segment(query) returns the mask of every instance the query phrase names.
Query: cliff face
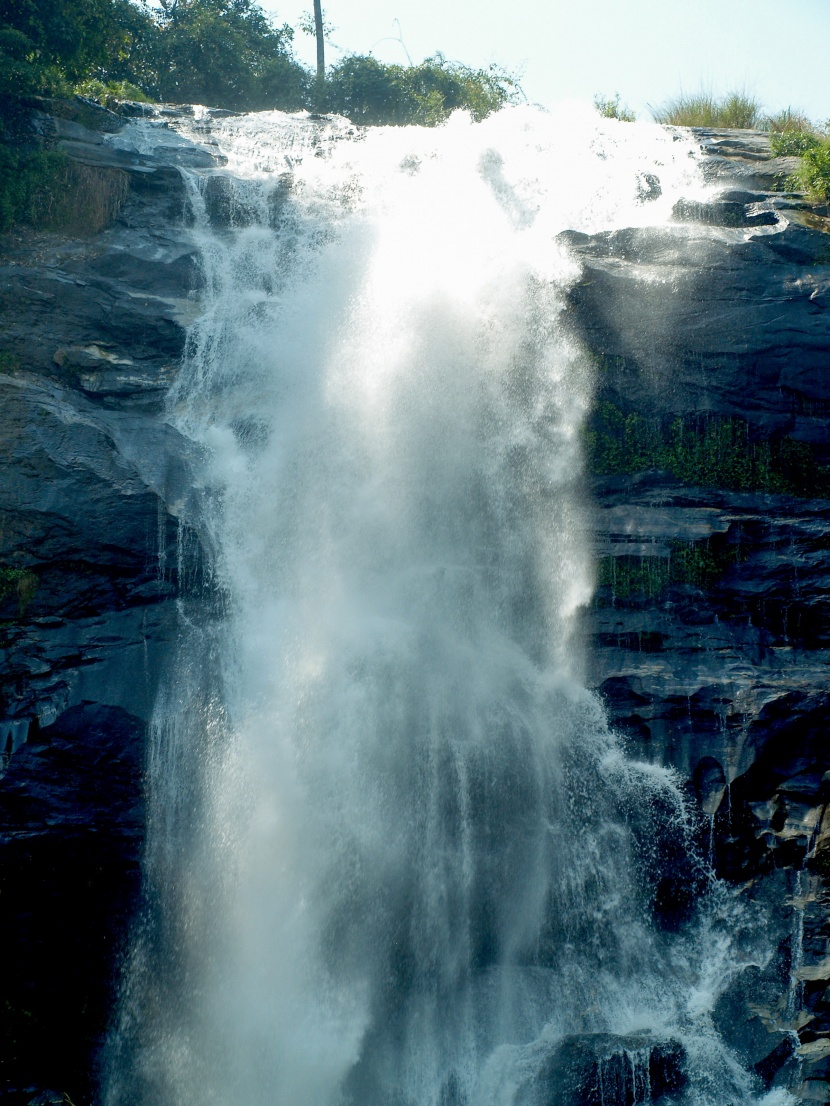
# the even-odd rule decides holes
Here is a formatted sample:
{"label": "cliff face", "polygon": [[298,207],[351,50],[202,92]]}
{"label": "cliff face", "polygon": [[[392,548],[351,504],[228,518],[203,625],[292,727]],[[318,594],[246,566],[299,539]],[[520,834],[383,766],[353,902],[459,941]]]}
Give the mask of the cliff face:
{"label": "cliff face", "polygon": [[[597,592],[586,621],[591,643],[589,682],[598,688],[632,754],[676,768],[698,804],[703,842],[718,872],[744,900],[765,903],[778,946],[766,970],[748,968],[723,997],[719,1028],[770,1082],[793,1078],[807,1101],[830,1100],[830,972],[827,880],[830,874],[828,631],[830,624],[830,432],[830,241],[826,211],[808,208],[796,197],[768,191],[786,165],[773,163],[762,135],[700,132],[709,171],[723,183],[720,201],[676,209],[676,230],[632,231],[572,240],[586,268],[571,298],[571,317],[597,362],[597,392],[587,440],[596,510]],[[797,1044],[779,1029],[798,1031]]]}
{"label": "cliff face", "polygon": [[[723,186],[717,203],[679,205],[674,229],[568,237],[585,270],[570,299],[569,318],[596,364],[596,397],[586,442],[594,498],[598,587],[584,627],[591,644],[589,676],[634,755],[677,768],[699,813],[701,846],[739,897],[762,904],[770,919],[771,959],[738,975],[718,1004],[718,1026],[768,1085],[794,1081],[807,1101],[830,1101],[830,980],[826,880],[830,878],[828,627],[830,620],[830,365],[830,247],[825,214],[771,188],[788,165],[772,162],[762,135],[701,132],[709,171]],[[192,487],[188,446],[160,417],[164,395],[184,349],[186,325],[195,317],[200,276],[179,167],[204,163],[211,155],[176,141],[128,154],[103,141],[123,120],[86,107],[33,119],[94,180],[121,181],[112,225],[93,235],[13,231],[0,245],[0,385],[4,479],[0,485],[0,597],[3,639],[0,737],[7,772],[0,784],[0,924],[9,971],[0,1028],[1,1098],[28,1104],[43,1087],[67,1091],[76,1103],[91,1096],[95,1061],[112,1001],[112,978],[138,898],[143,822],[141,783],[143,744],[158,681],[176,645],[178,601],[203,594],[201,539],[176,521]],[[661,925],[682,924],[681,863],[657,896]]]}
{"label": "cliff face", "polygon": [[[65,1091],[77,1102],[91,1100],[92,1057],[104,1036],[117,960],[122,955],[129,918],[136,910],[144,822],[141,783],[144,735],[159,678],[177,638],[176,600],[200,586],[199,540],[179,528],[175,515],[190,485],[184,441],[159,419],[162,398],[183,351],[186,325],[194,315],[194,245],[182,227],[184,199],[180,174],[168,159],[130,157],[104,147],[100,130],[37,112],[34,124],[57,139],[93,188],[127,182],[116,220],[102,233],[86,235],[21,230],[7,235],[0,246],[0,412],[3,479],[0,483],[0,749],[5,775],[0,784],[0,931],[6,950],[0,1032],[0,1098],[28,1103],[43,1086]],[[123,120],[87,105],[77,109],[95,126],[115,130]]]}

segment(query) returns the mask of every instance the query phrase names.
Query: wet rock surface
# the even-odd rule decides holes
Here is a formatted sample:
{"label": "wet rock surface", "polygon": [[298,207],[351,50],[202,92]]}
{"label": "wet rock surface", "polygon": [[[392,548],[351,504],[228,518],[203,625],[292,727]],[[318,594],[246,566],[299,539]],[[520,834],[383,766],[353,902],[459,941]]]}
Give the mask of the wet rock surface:
{"label": "wet rock surface", "polygon": [[129,922],[137,907],[144,822],[141,780],[145,726],[121,708],[82,703],[64,712],[57,723],[39,730],[12,759],[0,788],[0,940],[4,949],[3,1004],[0,1014],[0,1101],[20,1104],[38,1100],[45,1087],[58,1088],[57,1101],[67,1092],[74,1103],[92,1100],[94,1059],[103,1043],[118,964],[124,955]]}
{"label": "wet rock surface", "polygon": [[684,1071],[685,1054],[681,1043],[672,1039],[657,1041],[642,1035],[620,1037],[609,1034],[578,1034],[564,1038],[542,1062],[538,1071],[516,1097],[518,1106],[633,1106],[637,1103],[657,1101],[682,1089],[687,1081]]}
{"label": "wet rock surface", "polygon": [[183,351],[186,325],[196,316],[198,287],[194,244],[186,225],[183,182],[174,160],[120,153],[106,142],[125,120],[82,104],[83,123],[38,112],[33,120],[72,160],[127,174],[126,196],[111,226],[89,236],[18,230],[5,235],[0,243],[0,592],[0,927],[4,960],[0,1032],[0,1100],[15,1103],[94,1100],[96,1061],[113,1004],[116,969],[138,901],[144,824],[142,781],[146,731],[160,674],[169,662],[178,632],[176,605],[181,596],[200,594],[202,555],[198,536],[182,530],[176,518],[192,484],[191,459],[182,438],[159,417]]}
{"label": "wet rock surface", "polygon": [[766,1086],[789,1086],[806,1101],[830,1101],[830,923],[830,782],[830,486],[825,478],[830,457],[830,318],[825,303],[830,282],[830,230],[823,208],[809,210],[799,197],[772,191],[793,166],[770,159],[767,137],[757,132],[700,132],[705,172],[722,189],[711,203],[683,202],[675,207],[673,228],[568,237],[585,270],[571,297],[571,321],[595,358],[597,394],[589,432],[598,574],[598,588],[585,625],[591,642],[589,682],[598,690],[633,756],[676,768],[698,806],[702,849],[742,898],[767,910],[774,950],[766,967],[746,972],[720,998],[715,1019],[725,1038]]}

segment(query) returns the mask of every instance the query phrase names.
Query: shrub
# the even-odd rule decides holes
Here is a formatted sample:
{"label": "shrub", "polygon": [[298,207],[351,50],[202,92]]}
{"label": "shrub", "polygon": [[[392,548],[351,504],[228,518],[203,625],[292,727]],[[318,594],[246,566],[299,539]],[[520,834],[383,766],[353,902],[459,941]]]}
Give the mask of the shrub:
{"label": "shrub", "polygon": [[331,69],[326,84],[326,109],[346,116],[354,122],[366,125],[434,125],[444,121],[454,110],[465,109],[478,121],[508,103],[516,102],[522,93],[515,78],[495,65],[483,70],[475,70],[436,55],[415,66],[385,65],[369,55],[350,55]]}
{"label": "shrub", "polygon": [[819,202],[830,203],[830,138],[825,138],[803,151],[801,163],[787,183],[793,190],[803,191],[812,199]]}
{"label": "shrub", "polygon": [[821,145],[821,137],[812,131],[798,130],[786,130],[779,132],[770,132],[770,147],[774,157],[786,156],[802,156],[808,151]]}
{"label": "shrub", "polygon": [[636,120],[636,114],[626,106],[621,104],[621,98],[619,93],[616,93],[613,98],[607,98],[601,94],[597,94],[594,98],[594,105],[596,109],[602,117],[620,120],[628,122],[632,122]]}
{"label": "shrub", "polygon": [[694,127],[751,129],[757,127],[762,120],[760,101],[743,91],[733,91],[720,98],[707,90],[693,94],[681,93],[677,98],[658,108],[651,108],[653,117],[657,123]]}
{"label": "shrub", "polygon": [[[80,79],[94,68],[121,54],[125,46],[124,20],[132,20],[139,7],[125,0],[0,0],[0,77],[4,78],[2,88],[6,95],[17,95],[56,90],[61,81]],[[11,73],[15,79],[13,84],[7,79]]]}
{"label": "shrub", "polygon": [[161,4],[129,0],[0,0],[0,108],[34,94],[69,97],[74,89],[108,107],[116,99],[148,99],[202,104],[242,111],[277,109],[290,111],[310,107],[337,111],[360,123],[439,123],[457,108],[466,109],[478,120],[522,95],[515,78],[500,68],[474,69],[448,61],[439,54],[415,66],[384,65],[367,56],[348,56],[330,70],[328,78],[319,88],[310,73],[293,55],[293,28],[276,25],[256,0],[162,0]]}
{"label": "shrub", "polygon": [[89,77],[73,86],[75,94],[94,100],[105,107],[112,107],[119,101],[127,100],[148,103],[154,102],[138,86],[126,80],[105,82],[97,78]]}

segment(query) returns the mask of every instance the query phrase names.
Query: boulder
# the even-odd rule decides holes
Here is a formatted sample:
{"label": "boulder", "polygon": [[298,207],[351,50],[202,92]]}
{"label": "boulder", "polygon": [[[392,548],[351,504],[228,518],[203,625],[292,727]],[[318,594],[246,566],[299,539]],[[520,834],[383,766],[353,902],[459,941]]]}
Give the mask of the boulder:
{"label": "boulder", "polygon": [[682,1090],[688,1080],[684,1068],[685,1052],[681,1043],[671,1038],[661,1040],[644,1035],[621,1036],[599,1033],[571,1035],[557,1043],[536,1073],[520,1091],[516,1100],[518,1106],[633,1106],[637,1103],[657,1101],[662,1097]]}

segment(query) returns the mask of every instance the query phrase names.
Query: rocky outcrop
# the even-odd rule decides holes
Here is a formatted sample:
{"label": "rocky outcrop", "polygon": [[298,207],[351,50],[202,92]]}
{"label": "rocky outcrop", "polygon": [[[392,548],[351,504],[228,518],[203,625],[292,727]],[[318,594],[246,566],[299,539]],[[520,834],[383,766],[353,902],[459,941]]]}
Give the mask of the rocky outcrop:
{"label": "rocky outcrop", "polygon": [[85,703],[63,712],[58,722],[39,731],[17,753],[0,789],[0,939],[6,952],[3,973],[3,1004],[0,1013],[0,1101],[29,1103],[47,1088],[55,1089],[54,1101],[66,1103],[65,1091],[75,1103],[92,1100],[92,1059],[103,1043],[114,995],[116,969],[125,954],[124,941],[139,894],[144,815],[141,781],[145,727],[121,708]]}
{"label": "rocky outcrop", "polygon": [[94,1066],[112,1004],[115,970],[138,899],[144,821],[141,786],[145,737],[159,677],[167,665],[178,631],[176,603],[201,589],[201,548],[198,536],[180,526],[177,516],[192,484],[186,443],[158,415],[181,356],[198,286],[195,248],[184,222],[184,190],[175,159],[121,153],[102,140],[124,120],[89,104],[61,107],[73,119],[37,112],[32,119],[79,164],[96,168],[86,182],[112,196],[110,173],[119,174],[117,216],[102,233],[10,232],[0,243],[0,409],[3,479],[0,485],[0,768],[0,930],[4,947],[3,1011],[0,1020],[0,1101],[20,1101],[91,1101]]}
{"label": "rocky outcrop", "polygon": [[568,237],[585,270],[571,297],[571,320],[596,361],[596,399],[587,442],[594,492],[598,586],[585,629],[590,637],[590,676],[633,755],[676,768],[696,800],[702,824],[701,849],[708,850],[716,870],[748,900],[764,903],[779,948],[758,981],[745,977],[721,1002],[720,1021],[728,1039],[770,1085],[785,1069],[807,1101],[830,1101],[829,908],[830,895],[830,746],[826,741],[830,712],[830,430],[830,236],[826,210],[807,206],[800,196],[772,190],[793,167],[785,159],[771,160],[766,136],[753,132],[700,132],[705,173],[722,189],[710,203],[678,203],[674,228]]}
{"label": "rocky outcrop", "polygon": [[682,1045],[676,1040],[653,1040],[646,1036],[619,1037],[609,1034],[577,1034],[562,1039],[542,1061],[535,1073],[519,1091],[516,1100],[518,1106],[627,1106],[660,1100],[683,1089],[687,1081],[684,1069],[685,1053]]}
{"label": "rocky outcrop", "polygon": [[[86,699],[118,706],[146,718],[153,699],[157,658],[147,662],[147,651],[163,647],[172,630],[173,601],[179,588],[176,512],[190,486],[187,451],[178,435],[158,419],[160,404],[183,350],[186,324],[194,317],[195,247],[182,223],[184,195],[179,172],[166,163],[123,157],[119,171],[128,173],[129,187],[115,223],[103,233],[85,238],[51,233],[12,233],[2,242],[0,312],[4,479],[0,495],[0,602],[3,608],[3,712],[0,728],[8,752],[24,738],[27,725],[46,726],[73,703]],[[73,157],[100,146],[102,136],[71,120],[50,120],[61,133],[71,127]]]}

